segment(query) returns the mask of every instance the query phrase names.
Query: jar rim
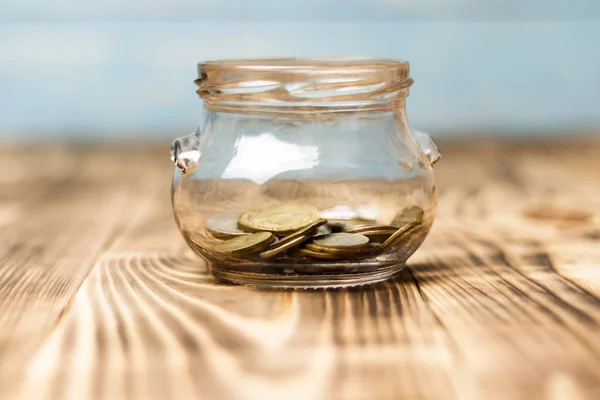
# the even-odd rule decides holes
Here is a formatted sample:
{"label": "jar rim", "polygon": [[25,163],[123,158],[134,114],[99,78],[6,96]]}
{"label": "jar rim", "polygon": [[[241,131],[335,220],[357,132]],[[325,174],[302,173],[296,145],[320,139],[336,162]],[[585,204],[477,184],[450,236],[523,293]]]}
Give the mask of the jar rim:
{"label": "jar rim", "polygon": [[204,100],[204,105],[206,109],[237,112],[256,111],[283,112],[306,112],[315,108],[321,111],[340,111],[388,109],[402,104],[413,81],[409,76],[409,65],[407,61],[382,58],[356,57],[332,58],[260,58],[212,60],[198,64],[197,94]]}
{"label": "jar rim", "polygon": [[204,61],[198,64],[198,69],[207,68],[224,68],[284,70],[297,69],[323,69],[332,68],[339,69],[340,67],[347,68],[376,69],[388,69],[409,68],[408,61],[385,58],[369,57],[283,57],[281,58],[258,58],[236,59],[221,59]]}

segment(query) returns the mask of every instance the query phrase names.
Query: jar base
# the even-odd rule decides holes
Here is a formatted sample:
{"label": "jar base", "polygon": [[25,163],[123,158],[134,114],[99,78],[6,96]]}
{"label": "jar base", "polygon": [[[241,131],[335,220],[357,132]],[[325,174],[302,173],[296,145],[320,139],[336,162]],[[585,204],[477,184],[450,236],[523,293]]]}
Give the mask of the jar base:
{"label": "jar base", "polygon": [[304,274],[265,274],[235,270],[214,264],[210,265],[210,270],[213,276],[218,280],[225,283],[256,287],[266,289],[318,289],[341,288],[369,285],[387,280],[405,268],[405,263],[384,266],[373,271],[357,273]]}

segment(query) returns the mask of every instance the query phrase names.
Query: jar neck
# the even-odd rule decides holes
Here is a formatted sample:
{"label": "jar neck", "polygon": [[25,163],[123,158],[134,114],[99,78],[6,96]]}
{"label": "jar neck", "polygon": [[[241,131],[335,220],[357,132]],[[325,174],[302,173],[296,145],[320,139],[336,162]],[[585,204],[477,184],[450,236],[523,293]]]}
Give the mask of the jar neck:
{"label": "jar neck", "polygon": [[300,103],[291,102],[274,104],[269,102],[213,101],[204,101],[204,108],[209,111],[240,114],[259,115],[284,115],[297,116],[308,119],[325,114],[342,114],[365,113],[405,111],[405,97],[396,97],[396,98],[383,101],[345,102],[332,102],[325,104],[322,103],[314,104],[304,102]]}
{"label": "jar neck", "polygon": [[274,59],[228,60],[207,61],[198,65],[197,93],[205,102],[205,106],[208,110],[243,113],[338,113],[393,110],[397,101],[403,102],[413,81],[409,76],[409,65],[407,61],[376,58],[310,58],[306,59],[288,58]]}

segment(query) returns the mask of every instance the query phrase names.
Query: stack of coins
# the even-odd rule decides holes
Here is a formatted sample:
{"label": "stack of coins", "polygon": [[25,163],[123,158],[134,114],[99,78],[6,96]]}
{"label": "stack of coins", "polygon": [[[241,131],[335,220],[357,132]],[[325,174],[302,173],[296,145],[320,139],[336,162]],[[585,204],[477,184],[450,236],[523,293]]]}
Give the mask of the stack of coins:
{"label": "stack of coins", "polygon": [[214,246],[214,250],[219,253],[235,256],[240,256],[262,251],[269,247],[275,241],[275,237],[269,232],[258,232],[252,234],[244,235],[218,243]]}
{"label": "stack of coins", "polygon": [[408,244],[415,237],[421,234],[423,210],[416,206],[412,206],[400,212],[391,225],[378,225],[373,222],[351,220],[343,221],[337,219],[330,221],[320,217],[319,211],[315,207],[305,204],[281,204],[244,212],[240,214],[226,214],[207,217],[205,221],[206,230],[215,238],[224,240],[213,245],[212,250],[216,253],[233,257],[243,258],[256,255],[265,260],[276,259],[283,257],[301,259],[332,260],[353,260],[394,247]]}
{"label": "stack of coins", "polygon": [[310,239],[314,237],[319,228],[328,222],[324,219],[320,219],[315,222],[281,239],[271,246],[269,250],[260,253],[260,258],[271,258],[283,253],[292,248],[300,245]]}
{"label": "stack of coins", "polygon": [[339,232],[341,233],[334,233],[315,239],[304,247],[297,251],[304,256],[325,260],[335,260],[351,258],[355,258],[369,248],[369,238],[359,234]]}

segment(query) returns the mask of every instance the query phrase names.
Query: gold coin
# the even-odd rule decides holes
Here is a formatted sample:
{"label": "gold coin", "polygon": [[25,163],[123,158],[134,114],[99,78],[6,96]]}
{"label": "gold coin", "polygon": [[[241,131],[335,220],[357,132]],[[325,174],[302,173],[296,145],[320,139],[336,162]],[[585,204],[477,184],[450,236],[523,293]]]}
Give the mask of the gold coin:
{"label": "gold coin", "polygon": [[369,238],[371,242],[383,242],[386,240],[397,231],[397,228],[390,226],[379,225],[381,226],[374,225],[369,226],[365,226],[357,227],[347,232],[350,233],[356,233],[360,234]]}
{"label": "gold coin", "polygon": [[263,251],[276,239],[270,232],[259,232],[252,234],[244,235],[215,244],[213,248],[215,251],[223,254],[236,255],[248,254]]}
{"label": "gold coin", "polygon": [[322,248],[327,248],[346,249],[358,249],[363,248],[368,245],[369,241],[368,237],[358,234],[339,232],[341,233],[333,233],[329,235],[324,236],[314,240],[313,243],[315,245]]}
{"label": "gold coin", "polygon": [[319,233],[320,228],[328,222],[324,219],[320,219],[315,222],[311,223],[310,225],[306,226],[295,232],[281,238],[277,243],[283,243],[294,240],[299,237],[306,236],[310,237]]}
{"label": "gold coin", "polygon": [[287,241],[283,243],[280,243],[281,241],[276,242],[274,246],[267,250],[260,253],[260,257],[265,259],[274,257],[288,250],[301,244],[306,240],[310,239],[311,235],[306,235],[308,236],[303,236],[297,237],[293,240]]}
{"label": "gold coin", "polygon": [[325,247],[319,246],[313,243],[309,243],[306,245],[306,249],[316,252],[336,254],[337,255],[349,255],[351,256],[359,253],[364,250],[364,248],[354,249],[342,249],[329,247]]}
{"label": "gold coin", "polygon": [[308,257],[320,259],[325,260],[338,260],[346,257],[343,255],[331,253],[313,251],[309,249],[303,248],[299,249],[298,248],[298,253]]}
{"label": "gold coin", "polygon": [[254,232],[261,231],[268,231],[277,234],[290,234],[318,220],[319,220],[318,211],[314,206],[303,204],[279,204],[281,205],[272,206],[245,212],[241,215],[238,221],[238,226],[243,229]]}
{"label": "gold coin", "polygon": [[374,220],[354,219],[343,220],[341,219],[328,219],[328,225],[333,229],[331,230],[335,232],[348,231],[355,228],[359,227],[370,226],[374,225],[375,221]]}
{"label": "gold coin", "polygon": [[421,226],[420,222],[414,221],[405,225],[399,229],[382,244],[383,247],[386,247],[397,241],[403,240],[407,238],[415,231]]}
{"label": "gold coin", "polygon": [[382,225],[364,225],[355,227],[345,232],[352,233],[356,233],[361,234],[367,236],[364,232],[377,232],[380,234],[387,234],[391,235],[396,232],[398,228],[392,226]]}
{"label": "gold coin", "polygon": [[228,239],[242,235],[247,235],[248,233],[238,228],[239,213],[232,214],[225,214],[210,216],[205,219],[205,227],[215,238]]}
{"label": "gold coin", "polygon": [[325,219],[321,219],[289,235],[282,238],[271,246],[270,250],[264,251],[259,255],[263,258],[270,258],[282,253],[289,249],[301,244],[312,237],[314,234],[318,233],[320,227],[322,227],[327,222]]}

